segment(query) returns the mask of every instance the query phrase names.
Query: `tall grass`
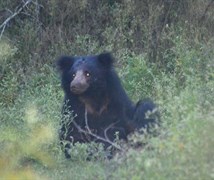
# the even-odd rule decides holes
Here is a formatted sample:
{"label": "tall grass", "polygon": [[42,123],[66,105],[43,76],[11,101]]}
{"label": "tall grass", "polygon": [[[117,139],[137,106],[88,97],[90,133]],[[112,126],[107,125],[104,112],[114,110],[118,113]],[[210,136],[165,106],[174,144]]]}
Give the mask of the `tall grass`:
{"label": "tall grass", "polygon": [[[214,179],[213,133],[214,121],[214,82],[213,61],[214,57],[212,29],[213,13],[208,7],[209,1],[189,1],[184,7],[185,1],[177,1],[169,11],[165,24],[160,24],[167,6],[163,8],[165,1],[117,1],[93,1],[67,1],[69,2],[51,1],[40,2],[39,12],[37,4],[32,4],[8,24],[0,43],[0,167],[0,176],[4,179],[155,179]],[[130,137],[129,143],[122,146],[127,150],[124,154],[119,153],[111,160],[107,160],[103,157],[102,148],[93,144],[79,144],[72,149],[72,160],[66,160],[59,145],[58,134],[63,93],[60,86],[60,79],[55,66],[55,61],[60,54],[89,54],[98,53],[104,50],[111,50],[116,58],[115,67],[128,94],[135,101],[141,98],[150,97],[157,103],[161,114],[161,126],[158,130],[158,136],[154,137],[136,134]],[[98,149],[96,157],[88,162],[86,150],[88,146]],[[18,5],[18,1],[0,2],[2,9],[6,8],[12,9]],[[146,146],[137,148],[133,145],[136,141],[145,142]],[[200,20],[202,16],[206,19],[200,24]],[[205,14],[206,6],[208,9]]]}

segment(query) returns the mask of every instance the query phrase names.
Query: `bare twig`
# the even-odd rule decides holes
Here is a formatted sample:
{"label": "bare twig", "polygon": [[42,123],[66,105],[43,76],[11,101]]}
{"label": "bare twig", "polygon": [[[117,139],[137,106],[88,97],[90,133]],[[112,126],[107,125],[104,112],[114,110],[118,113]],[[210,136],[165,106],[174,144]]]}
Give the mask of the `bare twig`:
{"label": "bare twig", "polygon": [[34,0],[28,0],[23,4],[24,5],[19,8],[10,16],[0,25],[0,29],[2,29],[0,35],[0,40],[2,36],[6,27],[9,22],[10,21],[16,16],[29,4]]}
{"label": "bare twig", "polygon": [[87,109],[85,107],[85,122],[87,131],[91,134],[92,132],[90,128],[89,128],[87,114]]}
{"label": "bare twig", "polygon": [[106,142],[113,146],[115,148],[121,151],[123,151],[121,147],[120,147],[116,144],[114,142],[110,141],[106,134],[106,132],[115,124],[111,124],[110,127],[109,125],[105,131],[105,137],[106,137],[108,138],[104,138],[100,136],[97,136],[99,135],[93,133],[90,128],[88,124],[87,111],[85,107],[85,118],[86,130],[82,129],[73,119],[73,123],[79,132],[83,133],[87,135],[90,135],[101,141]]}
{"label": "bare twig", "polygon": [[212,5],[214,2],[214,0],[211,0],[206,7],[204,12],[199,21],[200,23],[204,21],[207,13],[209,9]]}
{"label": "bare twig", "polygon": [[106,139],[110,141],[107,135],[108,130],[112,127],[117,123],[120,121],[117,121],[117,122],[110,124],[104,131],[104,135]]}

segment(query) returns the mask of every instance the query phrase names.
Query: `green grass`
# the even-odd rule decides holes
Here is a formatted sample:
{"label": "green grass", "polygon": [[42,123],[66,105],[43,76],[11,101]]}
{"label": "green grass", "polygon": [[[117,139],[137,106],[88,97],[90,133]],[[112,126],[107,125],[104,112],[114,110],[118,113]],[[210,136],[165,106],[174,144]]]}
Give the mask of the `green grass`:
{"label": "green grass", "polygon": [[[213,147],[214,149],[213,132],[214,125],[213,118],[214,113],[213,104],[213,89],[214,85],[213,81],[204,82],[198,76],[186,75],[185,85],[182,81],[181,86],[176,74],[159,73],[154,66],[147,66],[142,56],[135,56],[124,59],[125,65],[121,68],[117,68],[120,76],[127,91],[134,100],[148,96],[150,96],[154,98],[158,104],[161,112],[162,126],[159,130],[159,136],[155,137],[150,137],[139,135],[132,136],[130,142],[139,141],[144,141],[148,143],[145,147],[136,149],[128,145],[124,145],[127,150],[125,154],[119,154],[113,159],[109,161],[102,158],[102,154],[96,160],[86,161],[86,145],[79,145],[74,147],[72,160],[66,160],[59,146],[57,134],[60,118],[60,110],[63,97],[63,93],[60,87],[60,80],[55,68],[49,65],[45,65],[38,71],[32,72],[22,79],[23,74],[13,71],[9,62],[5,68],[11,70],[3,76],[0,87],[2,94],[0,108],[1,119],[0,130],[1,131],[0,138],[1,147],[0,154],[0,171],[1,177],[8,179],[12,178],[23,179],[111,179],[198,179],[214,179],[214,158]],[[189,57],[187,53],[185,57]]]}
{"label": "green grass", "polygon": [[[101,179],[164,180],[169,179],[204,180],[214,179],[214,79],[213,62],[214,58],[213,27],[213,11],[207,6],[209,2],[193,1],[186,2],[180,1],[169,6],[165,23],[162,17],[165,13],[167,1],[107,1],[91,3],[85,0],[64,2],[58,0],[37,1],[42,4],[38,13],[38,6],[33,3],[23,10],[22,14],[16,16],[7,26],[0,41],[0,179],[30,179],[51,179],[55,180],[66,179]],[[63,92],[60,86],[60,78],[55,66],[56,59],[60,54],[82,55],[99,53],[104,50],[111,50],[117,58],[115,67],[128,94],[135,102],[141,98],[150,97],[157,103],[161,114],[161,126],[158,130],[158,136],[152,137],[145,135],[133,134],[128,144],[122,144],[124,152],[116,154],[112,160],[105,160],[101,146],[80,144],[72,148],[71,160],[65,159],[58,140],[58,133],[63,97]],[[0,3],[1,10],[8,9],[13,12],[19,1],[9,1]],[[89,147],[98,149],[91,161],[87,161],[86,149]],[[136,141],[145,143],[144,147],[133,148]],[[200,19],[204,12],[204,21],[200,23]],[[6,18],[6,16],[2,10],[2,19]],[[156,31],[157,37],[153,36]]]}

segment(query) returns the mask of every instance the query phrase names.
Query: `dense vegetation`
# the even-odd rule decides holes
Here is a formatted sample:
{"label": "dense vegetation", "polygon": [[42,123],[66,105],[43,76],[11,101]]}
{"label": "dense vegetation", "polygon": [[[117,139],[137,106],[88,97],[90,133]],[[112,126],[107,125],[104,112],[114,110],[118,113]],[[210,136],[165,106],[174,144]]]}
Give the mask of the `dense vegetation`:
{"label": "dense vegetation", "polygon": [[[214,179],[214,80],[214,33],[214,0],[179,0],[175,1],[161,0],[123,0],[68,0],[64,1],[58,0],[30,0],[26,1],[12,0],[5,1],[0,0],[0,119],[0,177],[6,179],[137,179]],[[130,138],[130,143],[122,145],[125,151],[118,154],[110,161],[103,158],[102,148],[92,144],[95,148],[101,149],[96,153],[94,160],[87,161],[86,149],[88,145],[80,144],[73,148],[71,160],[66,160],[59,146],[57,131],[59,127],[60,113],[63,97],[59,77],[55,65],[56,58],[63,54],[75,55],[96,54],[105,50],[111,51],[117,60],[115,65],[121,79],[130,97],[134,100],[146,97],[152,97],[157,103],[161,112],[162,126],[158,129],[159,135],[155,137],[135,134]],[[142,148],[133,148],[133,144],[137,141],[147,144]]]}

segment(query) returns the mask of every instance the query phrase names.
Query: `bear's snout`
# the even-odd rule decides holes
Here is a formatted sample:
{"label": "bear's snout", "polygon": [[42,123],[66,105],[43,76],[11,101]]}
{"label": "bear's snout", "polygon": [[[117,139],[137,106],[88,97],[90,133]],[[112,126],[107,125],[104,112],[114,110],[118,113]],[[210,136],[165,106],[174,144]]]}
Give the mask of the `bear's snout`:
{"label": "bear's snout", "polygon": [[89,86],[89,85],[85,76],[83,72],[84,71],[77,71],[77,74],[76,72],[75,76],[70,85],[70,89],[72,93],[73,92],[75,94],[81,94],[85,92]]}

